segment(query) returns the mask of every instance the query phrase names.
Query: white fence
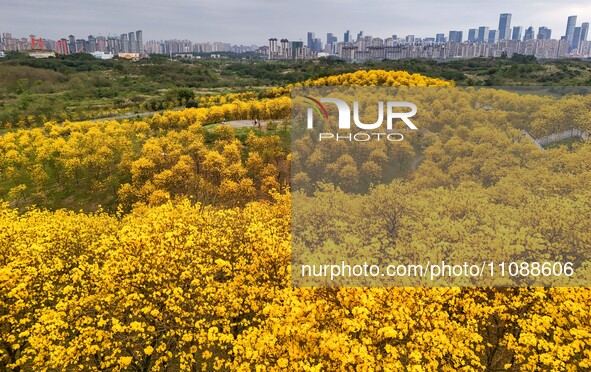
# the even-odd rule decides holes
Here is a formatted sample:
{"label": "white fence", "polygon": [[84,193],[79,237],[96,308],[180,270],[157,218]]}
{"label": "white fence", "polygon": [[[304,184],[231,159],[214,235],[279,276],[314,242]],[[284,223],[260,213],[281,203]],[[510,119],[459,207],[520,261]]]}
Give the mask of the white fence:
{"label": "white fence", "polygon": [[545,146],[565,139],[577,137],[586,140],[589,138],[589,134],[587,131],[583,131],[579,129],[571,129],[561,132],[555,133],[539,138],[534,138],[526,131],[524,131],[525,136],[537,145],[541,150]]}

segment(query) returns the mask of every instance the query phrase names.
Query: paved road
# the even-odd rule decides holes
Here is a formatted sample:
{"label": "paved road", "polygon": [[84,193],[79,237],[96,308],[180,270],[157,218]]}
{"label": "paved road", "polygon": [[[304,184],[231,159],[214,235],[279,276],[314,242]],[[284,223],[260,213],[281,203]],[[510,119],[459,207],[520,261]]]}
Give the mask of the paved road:
{"label": "paved road", "polygon": [[[139,116],[139,117],[152,116],[158,113],[160,114],[166,111],[175,111],[184,110],[184,107],[180,107],[178,108],[156,111],[136,113],[131,113],[125,114],[109,117],[93,119],[88,121],[97,122],[101,121],[118,120],[127,119]],[[252,120],[237,120],[225,122],[227,124],[234,128],[251,127],[255,127]],[[268,120],[261,120],[260,123],[261,127],[265,128],[267,126]]]}

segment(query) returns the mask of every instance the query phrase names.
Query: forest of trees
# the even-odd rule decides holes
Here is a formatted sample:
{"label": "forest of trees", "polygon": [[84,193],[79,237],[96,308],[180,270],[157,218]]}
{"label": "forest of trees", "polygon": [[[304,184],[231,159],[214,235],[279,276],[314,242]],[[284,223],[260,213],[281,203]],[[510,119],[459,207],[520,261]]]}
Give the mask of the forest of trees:
{"label": "forest of trees", "polygon": [[0,128],[20,128],[42,126],[46,121],[86,120],[186,107],[203,107],[203,100],[230,93],[251,92],[262,98],[270,87],[282,87],[307,80],[371,69],[400,70],[454,81],[461,86],[554,85],[582,86],[591,84],[591,69],[588,62],[576,60],[538,61],[530,56],[515,55],[511,58],[482,58],[446,61],[420,60],[397,60],[369,61],[362,64],[354,64],[331,58],[324,58],[314,61],[265,61],[258,58],[232,55],[219,59],[170,60],[168,56],[153,55],[137,62],[122,59],[102,61],[83,53],[46,59],[35,59],[21,53],[12,52],[0,60]]}
{"label": "forest of trees", "polygon": [[[525,138],[522,129],[537,137],[573,126],[588,131],[590,99],[587,94],[529,94],[493,89],[456,88],[454,82],[401,71],[366,70],[304,80],[296,86],[400,86],[416,104],[425,108],[415,118],[420,130],[397,148],[378,142],[344,155],[342,146],[312,147],[306,138],[289,143],[292,84],[256,92],[210,96],[198,107],[158,114],[138,120],[82,121],[49,120],[36,128],[8,131],[0,137],[0,212],[0,370],[158,371],[237,370],[241,371],[536,370],[583,370],[591,368],[591,290],[586,287],[523,287],[519,288],[294,287],[295,267],[308,257],[292,255],[292,246],[330,242],[338,253],[358,254],[359,242],[383,255],[424,255],[439,249],[461,250],[486,249],[509,260],[525,251],[544,259],[576,261],[579,272],[589,271],[588,251],[591,240],[591,146],[587,141],[541,151]],[[256,118],[281,122],[276,130],[252,128],[242,133],[220,121]],[[347,207],[351,201],[384,218],[364,230],[356,222],[371,214]],[[340,221],[334,230],[312,229],[328,220]],[[395,180],[388,179],[389,164],[403,165]],[[292,221],[306,221],[294,235]],[[407,165],[420,158],[413,170]]]}

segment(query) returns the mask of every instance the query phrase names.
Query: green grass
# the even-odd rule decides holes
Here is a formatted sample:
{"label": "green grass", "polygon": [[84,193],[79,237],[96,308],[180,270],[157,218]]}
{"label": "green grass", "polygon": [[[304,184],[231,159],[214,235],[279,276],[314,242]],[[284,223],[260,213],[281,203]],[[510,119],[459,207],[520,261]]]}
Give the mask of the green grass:
{"label": "green grass", "polygon": [[[41,189],[37,189],[31,181],[21,178],[11,179],[0,180],[0,198],[10,202],[11,207],[15,207],[23,210],[27,207],[33,205],[37,205],[51,210],[55,210],[64,208],[77,211],[82,210],[88,212],[97,210],[99,206],[108,211],[115,211],[117,206],[116,193],[117,190],[110,189],[88,191],[89,187],[83,187],[69,186],[65,187],[61,186],[56,182],[52,182]],[[27,185],[26,199],[18,201],[8,198],[8,193],[10,189],[21,184]],[[55,179],[55,176],[49,170],[48,174],[51,179]]]}
{"label": "green grass", "polygon": [[572,137],[570,138],[565,139],[555,142],[554,142],[544,147],[547,149],[559,148],[560,147],[565,146],[569,149],[572,149],[575,144],[579,144],[585,141],[578,137]]}

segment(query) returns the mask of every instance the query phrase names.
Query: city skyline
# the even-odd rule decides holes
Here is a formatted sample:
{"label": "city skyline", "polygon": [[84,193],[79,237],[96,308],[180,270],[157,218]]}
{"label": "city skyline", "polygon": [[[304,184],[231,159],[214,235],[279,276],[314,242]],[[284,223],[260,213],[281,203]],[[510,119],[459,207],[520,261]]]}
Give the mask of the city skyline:
{"label": "city skyline", "polygon": [[[491,3],[478,3],[462,0],[455,0],[444,3],[428,0],[418,4],[410,0],[387,1],[383,0],[372,0],[361,4],[350,0],[314,2],[307,0],[296,2],[280,1],[271,3],[261,0],[241,1],[229,0],[222,3],[211,0],[201,1],[197,4],[189,0],[173,0],[163,3],[149,3],[131,0],[124,4],[111,0],[102,1],[100,5],[90,1],[56,0],[50,3],[39,0],[30,0],[25,3],[17,0],[2,0],[0,7],[8,16],[2,23],[0,31],[25,36],[33,34],[55,41],[70,34],[82,37],[118,35],[118,30],[130,28],[146,30],[145,40],[187,39],[197,41],[219,41],[246,45],[263,44],[273,32],[278,32],[288,39],[306,41],[307,32],[312,31],[319,35],[333,33],[342,42],[343,31],[350,30],[354,36],[362,29],[366,34],[384,37],[388,35],[414,35],[418,37],[434,37],[439,33],[446,33],[450,30],[463,30],[465,36],[470,28],[486,25],[492,30],[497,29],[499,22],[498,15],[502,13],[512,13],[512,25],[521,25],[526,29],[532,25],[536,31],[542,25],[561,34],[566,27],[565,18],[576,13],[580,19],[591,19],[591,3],[577,0],[557,6],[555,1],[534,1],[517,3],[501,0]],[[130,12],[122,12],[126,7]]]}
{"label": "city skyline", "polygon": [[[578,14],[568,16],[563,36],[552,37],[552,30],[546,26],[539,26],[537,34],[532,26],[527,27],[522,39],[523,25],[511,25],[513,13],[500,13],[497,29],[483,25],[468,30],[468,37],[464,39],[464,32],[460,30],[449,30],[446,37],[446,33],[437,33],[433,36],[421,38],[411,34],[404,36],[394,35],[383,37],[365,34],[361,29],[353,39],[350,29],[345,31],[341,43],[332,32],[326,33],[325,45],[313,30],[306,33],[306,41],[270,37],[268,46],[259,47],[255,44],[248,46],[219,42],[209,43],[194,43],[189,40],[150,40],[143,44],[143,30],[121,34],[120,37],[88,36],[87,40],[77,38],[71,33],[67,39],[52,40],[31,34],[28,38],[14,38],[11,33],[1,33],[0,50],[5,51],[45,50],[63,54],[82,52],[91,53],[98,58],[112,58],[114,54],[138,58],[145,53],[154,54],[183,54],[199,52],[220,52],[231,51],[239,53],[254,52],[266,55],[270,59],[306,59],[332,55],[349,60],[420,58],[444,59],[449,58],[465,58],[481,56],[497,56],[519,54],[534,55],[541,58],[591,57],[591,42],[587,41],[589,30],[589,22],[583,22],[577,27]],[[36,54],[37,57],[48,57],[52,54]],[[425,46],[426,49],[416,49],[415,46]]]}
{"label": "city skyline", "polygon": [[[552,39],[559,40],[563,37],[570,45],[575,41],[587,40],[589,26],[589,22],[582,22],[581,26],[577,26],[578,15],[567,16],[565,32],[560,36],[556,29],[553,35],[552,29],[545,26],[534,27],[529,25],[525,30],[525,26],[512,24],[512,13],[500,13],[499,18],[499,25],[497,29],[486,26],[480,26],[468,29],[466,33],[464,30],[451,30],[424,37],[420,37],[415,34],[403,35],[391,35],[400,40],[412,38],[411,44],[415,39],[439,42],[453,41],[458,42],[464,41],[493,44],[501,40],[520,40],[525,41],[533,39]],[[17,39],[29,39],[34,46],[36,41],[44,40],[56,42],[59,44],[60,40],[69,40],[68,45],[74,44],[74,41],[85,41],[86,37],[76,37],[72,32],[66,37],[53,39],[34,34],[22,35],[12,35],[11,31],[6,34],[0,31],[0,45],[2,45],[2,35],[9,35]],[[306,38],[292,39],[283,38],[286,40],[302,42],[313,51],[322,51],[323,40],[321,36],[317,37],[314,31],[307,31]],[[367,35],[361,29],[356,36],[349,29],[342,33],[343,37],[340,41],[337,33],[330,32],[326,33],[326,43],[329,44],[328,39],[333,43],[358,39]],[[120,34],[109,33],[107,37],[100,32],[99,34],[90,34],[87,41],[101,39],[105,40],[113,38],[126,37],[128,33]],[[188,42],[196,44],[209,44],[213,40],[197,42],[186,39],[162,39],[149,40],[146,44],[150,43],[171,41]],[[246,45],[235,43],[226,43],[219,41],[213,41],[214,44],[220,44],[238,46]],[[246,46],[252,47],[266,44],[265,43],[258,42]],[[125,50],[125,52],[143,52],[139,46],[137,50]],[[377,38],[389,38],[389,35],[378,35]],[[72,48],[78,48],[68,46],[69,53],[73,53]],[[129,32],[130,39],[133,33]]]}
{"label": "city skyline", "polygon": [[324,48],[321,38],[317,38],[315,32],[307,32],[306,48],[301,41],[290,41],[284,37],[279,43],[277,38],[270,38],[266,53],[269,59],[302,59],[333,55],[349,61],[419,58],[436,59],[490,57],[511,57],[516,54],[521,55],[529,55],[544,59],[569,58],[591,58],[591,41],[587,41],[589,30],[589,21],[577,26],[577,15],[572,15],[567,18],[565,31],[563,36],[552,38],[552,30],[545,26],[540,26],[536,35],[533,25],[528,27],[522,37],[523,26],[511,26],[512,13],[500,13],[498,29],[490,29],[490,26],[481,26],[469,29],[467,39],[463,39],[463,31],[449,30],[447,39],[444,33],[437,33],[435,37],[418,38],[411,34],[404,37],[397,35],[383,38],[366,35],[360,30],[355,41],[349,42],[350,30],[345,31],[343,38],[346,42],[338,42],[332,33],[327,33]]}

